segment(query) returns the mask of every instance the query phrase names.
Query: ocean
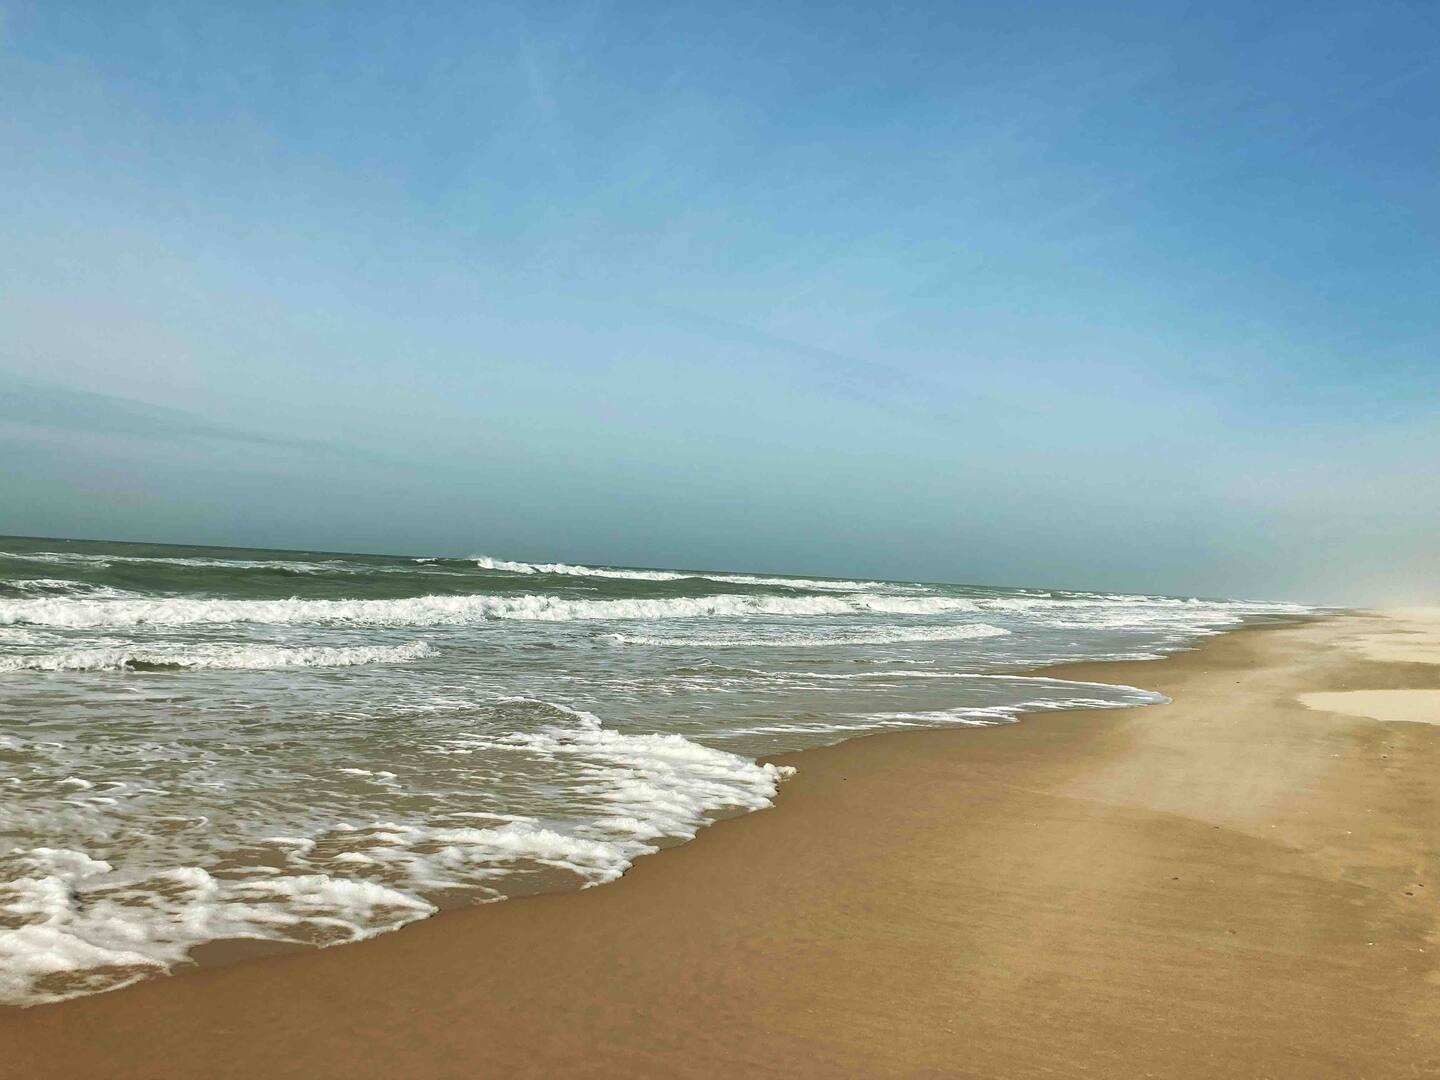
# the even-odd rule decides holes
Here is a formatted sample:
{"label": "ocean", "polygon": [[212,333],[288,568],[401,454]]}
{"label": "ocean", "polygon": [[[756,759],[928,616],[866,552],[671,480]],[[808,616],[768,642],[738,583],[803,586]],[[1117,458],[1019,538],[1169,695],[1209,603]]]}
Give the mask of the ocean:
{"label": "ocean", "polygon": [[1164,700],[1148,689],[1022,674],[1054,662],[1154,658],[1231,627],[1303,613],[1298,605],[1034,589],[442,557],[351,555],[0,537],[0,1004],[26,1005],[115,988],[186,964],[197,945],[242,938],[325,946],[372,936],[450,908],[611,882],[640,857],[686,840],[715,820],[772,806],[790,773],[765,758],[880,731],[1015,723],[1027,712],[1134,706]]}

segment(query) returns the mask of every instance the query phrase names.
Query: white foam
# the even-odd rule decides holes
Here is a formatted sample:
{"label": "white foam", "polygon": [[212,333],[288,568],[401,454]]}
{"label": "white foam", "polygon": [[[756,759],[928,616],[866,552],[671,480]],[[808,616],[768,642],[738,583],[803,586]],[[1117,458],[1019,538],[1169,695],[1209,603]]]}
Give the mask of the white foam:
{"label": "white foam", "polygon": [[662,581],[681,580],[694,575],[672,571],[619,569],[560,563],[535,563],[499,559],[484,555],[474,555],[471,559],[478,568],[528,575],[543,574],[635,580]]}
{"label": "white foam", "polygon": [[19,592],[71,596],[79,595],[95,599],[105,598],[110,599],[137,597],[142,594],[96,584],[68,579],[41,578],[8,579],[0,583]]}
{"label": "white foam", "polygon": [[30,1005],[123,986],[181,963],[194,945],[225,938],[256,938],[325,944],[368,937],[433,913],[433,905],[413,895],[368,881],[339,879],[318,873],[236,881],[217,879],[200,867],[179,867],[156,872],[124,874],[109,863],[69,849],[14,849],[0,864],[11,879],[0,883],[0,910],[9,928],[0,929],[0,1004]]}
{"label": "white foam", "polygon": [[3,584],[18,591],[43,593],[50,592],[58,592],[65,593],[81,591],[87,591],[90,587],[85,583],[67,579],[41,578],[5,580]]}
{"label": "white foam", "polygon": [[[758,810],[770,805],[782,780],[794,772],[791,768],[760,763],[688,740],[677,734],[628,734],[605,728],[595,715],[551,703],[512,698],[554,711],[564,722],[545,726],[540,731],[464,739],[458,750],[466,753],[489,748],[520,749],[535,757],[578,764],[590,781],[576,790],[603,812],[571,830],[571,837],[583,842],[577,850],[585,856],[575,867],[596,882],[618,876],[636,856],[654,850],[654,838],[689,839],[719,811]],[[513,822],[502,829],[482,830],[469,842],[498,843],[507,850],[529,850],[539,844],[544,858],[565,859],[545,830],[524,822]],[[591,841],[609,847],[590,847]]]}
{"label": "white foam", "polygon": [[389,872],[434,889],[472,888],[544,868],[568,872],[586,887],[616,879],[640,856],[655,851],[661,843],[689,839],[720,814],[759,810],[771,805],[779,784],[793,769],[763,764],[671,734],[628,734],[608,729],[592,714],[532,699],[509,699],[545,712],[555,719],[537,731],[462,735],[430,751],[447,756],[515,752],[562,770],[567,777],[567,817],[539,821],[529,816],[498,813],[463,813],[455,816],[499,823],[476,826],[375,822],[364,830],[347,830],[347,847],[365,858],[343,860]]}
{"label": "white foam", "polygon": [[[768,807],[789,770],[690,742],[676,734],[629,734],[606,729],[594,715],[530,699],[516,699],[547,720],[536,730],[457,737],[449,753],[471,754],[497,751],[563,767],[570,778],[563,814],[540,820],[521,814],[462,812],[467,822],[377,821],[358,827],[344,821],[309,832],[288,831],[247,841],[260,855],[223,873],[199,865],[124,867],[119,858],[97,859],[80,850],[39,847],[11,850],[0,862],[0,1004],[32,1004],[115,988],[182,963],[197,944],[228,938],[259,938],[321,945],[354,940],[393,929],[434,912],[429,893],[469,888],[490,899],[504,895],[490,883],[539,871],[565,871],[586,887],[615,879],[639,857],[666,842],[688,839],[719,815]],[[386,782],[394,773],[348,766],[338,771]],[[257,864],[283,858],[284,868]]]}
{"label": "white foam", "polygon": [[57,565],[72,565],[104,570],[113,564],[164,565],[194,568],[281,570],[304,574],[315,574],[331,572],[368,573],[392,569],[381,565],[347,562],[342,560],[230,559],[210,557],[146,556],[112,554],[101,555],[75,552],[0,552],[0,558]]}
{"label": "white foam", "polygon": [[977,597],[974,601],[978,610],[1028,613],[1041,612],[1087,620],[1114,618],[1114,625],[1145,624],[1147,620],[1174,621],[1178,623],[1213,620],[1226,623],[1241,621],[1245,615],[1276,614],[1301,614],[1314,609],[1294,604],[1252,601],[1207,601],[1196,598],[1185,598],[1067,593],[1055,596]]}
{"label": "white foam", "polygon": [[427,642],[417,641],[397,646],[305,647],[286,647],[252,644],[183,643],[150,645],[143,647],[93,648],[26,656],[0,657],[0,673],[22,671],[123,671],[149,667],[185,669],[270,669],[294,667],[330,667],[377,663],[397,663],[431,656],[435,652]]}
{"label": "white foam", "polygon": [[336,770],[339,774],[361,778],[365,778],[379,784],[393,784],[398,777],[394,772],[387,770],[373,770],[349,767],[341,767]]}
{"label": "white foam", "polygon": [[[896,588],[892,583],[866,580],[820,579],[717,573],[696,575],[706,579],[724,583],[728,582],[768,586],[775,586],[828,591],[857,591]],[[924,588],[924,586],[901,586],[905,588]]]}
{"label": "white foam", "polygon": [[[1125,684],[1082,681],[1040,676],[989,674],[973,674],[965,678],[999,681],[1032,686],[1038,689],[1069,691],[1064,696],[1031,698],[1019,702],[985,706],[966,706],[937,710],[872,714],[875,718],[914,721],[937,725],[978,722],[993,723],[1010,721],[1027,712],[1040,711],[1107,709],[1126,708],[1169,702],[1169,698],[1161,693]],[[1105,695],[1074,693],[1077,688],[1104,691]]]}
{"label": "white foam", "polygon": [[811,647],[871,645],[972,640],[1008,636],[1013,631],[981,622],[954,626],[910,628],[895,626],[885,626],[862,630],[838,630],[820,633],[807,631],[795,632],[783,629],[769,636],[678,635],[674,636],[642,635],[615,633],[604,635],[609,639],[623,644],[668,647],[710,648],[721,647]]}
{"label": "white foam", "polygon": [[889,583],[872,581],[804,578],[715,572],[627,569],[560,563],[535,563],[497,559],[483,554],[471,557],[479,568],[531,575],[542,574],[634,580],[665,581],[700,579],[722,582],[839,591],[862,591],[868,589],[888,587]]}
{"label": "white foam", "polygon": [[[902,670],[886,670],[839,673],[827,672],[783,671],[766,672],[757,670],[746,673],[761,677],[776,677],[780,678],[843,682],[877,680],[960,680],[1002,678],[1008,677],[960,671],[936,671],[909,668]],[[1017,676],[1013,678],[1039,682],[1059,682],[1062,680],[1048,680],[1038,677],[1033,678]],[[1088,685],[1066,681],[1066,685]]]}
{"label": "white foam", "polygon": [[588,600],[561,598],[540,593],[515,596],[472,595],[460,596],[432,595],[398,599],[323,599],[245,600],[178,598],[128,599],[35,599],[0,601],[0,624],[76,628],[134,626],[256,623],[274,625],[357,624],[379,626],[459,625],[494,619],[558,622],[651,619],[735,618],[759,615],[805,616],[877,613],[928,615],[976,610],[974,602],[963,598],[885,596],[866,594],[843,596],[778,597],[743,595],[641,599]]}
{"label": "white foam", "polygon": [[978,727],[1012,723],[1028,712],[1070,710],[1116,709],[1163,703],[1169,700],[1165,695],[1132,686],[1037,677],[1017,676],[963,675],[956,678],[978,679],[993,678],[1035,684],[1039,687],[1068,689],[1090,687],[1107,691],[1111,696],[1075,694],[1052,698],[1038,698],[986,706],[959,706],[945,709],[843,714],[807,722],[798,721],[734,727],[726,730],[722,736],[728,740],[777,735],[793,737],[796,745],[814,745],[815,740],[835,742],[862,733],[911,728]]}

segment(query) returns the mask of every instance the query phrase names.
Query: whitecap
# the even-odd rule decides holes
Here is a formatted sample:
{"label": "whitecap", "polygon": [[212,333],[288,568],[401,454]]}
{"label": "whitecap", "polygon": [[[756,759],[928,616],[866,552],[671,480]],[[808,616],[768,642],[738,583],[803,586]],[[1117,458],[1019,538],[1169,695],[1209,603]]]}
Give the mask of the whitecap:
{"label": "whitecap", "polygon": [[827,632],[795,631],[782,627],[763,637],[748,631],[736,636],[706,635],[671,635],[611,633],[603,636],[621,644],[695,648],[755,647],[829,647],[975,640],[1008,636],[1012,630],[983,623],[971,623],[962,625],[931,627],[880,626],[874,629],[852,630],[839,629]]}
{"label": "whitecap", "polygon": [[72,628],[246,623],[290,625],[359,624],[381,626],[460,625],[495,619],[554,622],[653,619],[733,618],[760,615],[805,616],[878,613],[920,615],[975,611],[975,601],[962,598],[871,595],[782,597],[747,595],[589,600],[564,598],[543,593],[512,596],[476,595],[461,596],[433,595],[396,599],[318,599],[250,600],[182,598],[124,599],[44,599],[0,601],[0,625],[50,626]]}
{"label": "whitecap", "polygon": [[34,655],[0,657],[0,673],[21,671],[66,672],[127,671],[158,669],[271,669],[295,667],[335,667],[410,661],[434,655],[435,650],[425,641],[418,641],[396,646],[290,647],[250,644],[163,643],[142,647],[92,648]]}
{"label": "whitecap", "polygon": [[479,568],[529,575],[539,574],[649,581],[672,581],[690,579],[712,580],[716,582],[839,591],[857,591],[888,587],[890,583],[860,580],[828,579],[757,575],[741,573],[667,570],[646,570],[561,563],[536,563],[499,559],[484,555],[476,555],[471,559]]}

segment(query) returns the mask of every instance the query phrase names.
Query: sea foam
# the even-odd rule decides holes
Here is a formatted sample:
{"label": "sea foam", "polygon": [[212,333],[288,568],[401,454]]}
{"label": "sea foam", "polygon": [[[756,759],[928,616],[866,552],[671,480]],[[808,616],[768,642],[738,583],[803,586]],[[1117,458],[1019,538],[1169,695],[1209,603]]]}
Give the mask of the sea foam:
{"label": "sea foam", "polygon": [[117,554],[96,554],[76,552],[0,552],[0,559],[103,570],[118,564],[137,566],[169,566],[194,569],[251,570],[279,571],[300,574],[343,573],[360,574],[400,571],[404,568],[367,563],[349,563],[341,559],[316,560],[272,559],[233,559],[187,556],[144,556]]}
{"label": "sea foam", "polygon": [[324,874],[286,875],[259,880],[224,880],[196,866],[126,873],[108,862],[71,849],[16,849],[0,859],[0,911],[0,1004],[28,1005],[121,987],[183,962],[192,946],[224,938],[259,938],[324,944],[367,937],[432,913],[435,906],[413,895],[367,881],[337,879]]}
{"label": "sea foam", "polygon": [[1012,630],[983,623],[968,623],[954,626],[926,627],[881,626],[866,630],[839,629],[823,632],[779,627],[763,638],[749,628],[736,635],[673,635],[610,633],[604,637],[622,644],[667,647],[706,648],[749,647],[780,647],[784,648],[877,645],[974,640],[1008,636]]}
{"label": "sea foam", "polygon": [[718,572],[626,569],[562,563],[534,563],[499,559],[484,555],[472,556],[473,563],[480,568],[529,575],[541,574],[643,581],[670,581],[694,579],[733,583],[833,591],[857,591],[887,587],[890,583],[870,581],[771,576]]}
{"label": "sea foam", "polygon": [[33,671],[63,672],[210,669],[270,669],[296,667],[340,667],[364,664],[405,662],[433,655],[435,651],[427,642],[419,641],[396,646],[306,647],[285,647],[255,644],[183,643],[159,643],[141,647],[91,648],[24,656],[0,657],[0,672]]}
{"label": "sea foam", "polygon": [[[433,894],[468,888],[491,900],[506,894],[496,887],[507,878],[543,869],[565,872],[587,887],[616,879],[639,857],[667,843],[687,839],[718,816],[769,807],[789,769],[695,743],[677,734],[627,734],[607,728],[591,713],[533,699],[507,699],[545,722],[534,730],[453,736],[435,751],[463,758],[498,751],[563,765],[586,780],[574,793],[585,813],[541,821],[529,816],[481,813],[451,815],[482,820],[474,826],[443,822],[378,820],[362,826],[342,822],[310,833],[217,838],[223,847],[271,850],[282,863],[217,870],[206,866],[132,867],[70,848],[18,848],[0,857],[0,1004],[27,1005],[116,988],[184,963],[191,947],[224,938],[255,938],[319,945],[356,940],[399,927],[436,911]],[[396,774],[346,767],[338,772],[387,784]]]}
{"label": "sea foam", "polygon": [[33,599],[0,601],[0,624],[84,628],[160,625],[226,624],[317,625],[349,623],[380,626],[460,625],[496,619],[556,622],[579,621],[733,618],[760,615],[798,616],[851,615],[868,613],[929,615],[976,610],[973,600],[942,597],[901,597],[867,594],[843,596],[780,597],[741,595],[647,599],[581,600],[543,594],[512,596],[480,595],[454,596],[432,595],[398,599],[314,599],[252,600],[177,598],[115,599]]}

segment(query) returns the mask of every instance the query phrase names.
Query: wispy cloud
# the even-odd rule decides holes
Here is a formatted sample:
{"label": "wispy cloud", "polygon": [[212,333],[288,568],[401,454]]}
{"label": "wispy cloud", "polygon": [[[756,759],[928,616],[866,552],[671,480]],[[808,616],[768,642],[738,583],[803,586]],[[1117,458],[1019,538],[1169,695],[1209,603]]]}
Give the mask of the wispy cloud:
{"label": "wispy cloud", "polygon": [[680,327],[712,339],[729,341],[755,349],[799,367],[817,380],[814,390],[857,401],[879,408],[942,423],[962,423],[978,404],[1026,413],[1042,411],[1035,402],[997,394],[970,383],[949,383],[913,373],[893,365],[782,336],[737,321],[670,305],[658,304],[654,306]]}
{"label": "wispy cloud", "polygon": [[336,448],[323,443],[274,436],[216,422],[187,411],[113,395],[74,390],[53,385],[6,379],[0,382],[0,423],[65,432],[78,432],[169,441],[201,439],[277,447],[335,452]]}

